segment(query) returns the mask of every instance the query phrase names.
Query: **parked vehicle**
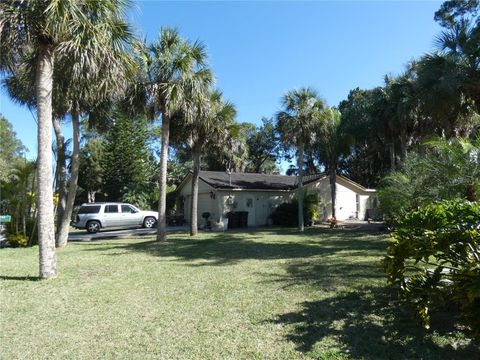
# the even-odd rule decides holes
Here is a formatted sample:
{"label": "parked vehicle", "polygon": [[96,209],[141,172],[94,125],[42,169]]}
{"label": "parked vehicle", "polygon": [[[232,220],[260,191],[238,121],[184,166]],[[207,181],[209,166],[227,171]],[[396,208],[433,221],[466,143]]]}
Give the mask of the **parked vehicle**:
{"label": "parked vehicle", "polygon": [[158,218],[158,212],[150,211],[143,211],[130,204],[124,203],[88,203],[81,206],[72,225],[74,228],[85,229],[90,233],[96,233],[101,230],[99,229],[141,226],[145,228],[151,228],[156,226]]}

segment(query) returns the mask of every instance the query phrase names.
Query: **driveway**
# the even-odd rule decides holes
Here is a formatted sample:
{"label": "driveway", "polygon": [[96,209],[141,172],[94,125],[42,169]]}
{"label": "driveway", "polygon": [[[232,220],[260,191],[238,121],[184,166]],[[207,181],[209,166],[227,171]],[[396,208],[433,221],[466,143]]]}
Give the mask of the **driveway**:
{"label": "driveway", "polygon": [[[71,241],[90,241],[106,239],[110,239],[127,237],[136,236],[143,236],[152,235],[156,234],[157,230],[156,228],[152,229],[136,228],[131,229],[111,230],[101,231],[95,234],[90,234],[85,231],[70,232],[68,240]],[[180,231],[187,231],[189,226],[176,226],[174,227],[167,227],[167,232]]]}

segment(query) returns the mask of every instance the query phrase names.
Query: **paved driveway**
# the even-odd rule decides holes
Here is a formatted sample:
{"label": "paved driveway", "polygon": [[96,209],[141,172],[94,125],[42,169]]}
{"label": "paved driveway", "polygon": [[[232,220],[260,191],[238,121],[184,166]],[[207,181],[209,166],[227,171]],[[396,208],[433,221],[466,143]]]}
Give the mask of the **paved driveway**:
{"label": "paved driveway", "polygon": [[[156,234],[157,229],[134,228],[134,229],[111,230],[107,230],[101,231],[95,234],[90,234],[85,231],[73,232],[69,233],[68,241],[89,241],[105,239],[110,239],[126,237],[137,236],[143,236],[152,235]],[[189,227],[185,226],[177,226],[175,227],[167,227],[167,232],[178,231],[187,231]]]}

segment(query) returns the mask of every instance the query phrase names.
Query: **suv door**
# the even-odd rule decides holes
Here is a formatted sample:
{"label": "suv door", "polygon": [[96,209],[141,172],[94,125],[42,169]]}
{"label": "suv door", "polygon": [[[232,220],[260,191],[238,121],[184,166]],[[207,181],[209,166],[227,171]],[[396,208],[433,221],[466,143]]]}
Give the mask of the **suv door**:
{"label": "suv door", "polygon": [[106,204],[104,210],[104,226],[107,227],[114,227],[121,226],[122,224],[122,219],[118,204]]}
{"label": "suv door", "polygon": [[130,205],[126,204],[122,204],[121,206],[122,218],[122,223],[126,226],[133,226],[137,225],[137,226],[141,224],[142,216],[139,211]]}

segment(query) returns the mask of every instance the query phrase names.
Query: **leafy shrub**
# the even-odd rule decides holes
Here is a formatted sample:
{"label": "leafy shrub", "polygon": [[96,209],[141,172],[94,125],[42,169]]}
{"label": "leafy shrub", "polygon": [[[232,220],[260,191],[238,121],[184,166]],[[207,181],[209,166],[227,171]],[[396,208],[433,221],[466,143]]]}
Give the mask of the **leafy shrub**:
{"label": "leafy shrub", "polygon": [[391,173],[382,180],[378,194],[381,209],[387,221],[393,222],[395,218],[403,213],[430,203],[448,199],[465,198],[474,202],[477,198],[477,192],[480,192],[480,131],[474,140],[460,138],[448,139],[434,139],[426,142],[422,153],[409,153],[403,161],[400,169]]}
{"label": "leafy shrub", "polygon": [[460,310],[460,320],[469,327],[476,336],[480,336],[480,203],[457,199],[428,205],[397,218],[388,249],[387,255],[382,262],[390,283],[400,286],[404,298],[415,306],[418,313],[425,326],[429,327],[431,311],[441,305],[456,305]]}
{"label": "leafy shrub", "polygon": [[[273,225],[289,227],[294,227],[298,226],[298,201],[295,197],[290,203],[282,203],[272,212],[271,217]],[[317,192],[311,194],[305,194],[303,203],[304,215],[304,225],[311,226],[316,221],[318,221],[320,204]]]}
{"label": "leafy shrub", "polygon": [[7,235],[7,240],[11,247],[26,247],[28,244],[28,240],[24,234],[22,233],[12,233]]}

